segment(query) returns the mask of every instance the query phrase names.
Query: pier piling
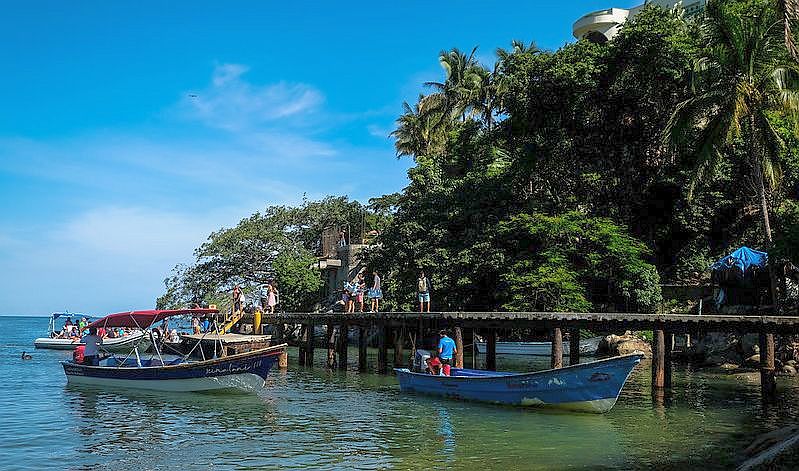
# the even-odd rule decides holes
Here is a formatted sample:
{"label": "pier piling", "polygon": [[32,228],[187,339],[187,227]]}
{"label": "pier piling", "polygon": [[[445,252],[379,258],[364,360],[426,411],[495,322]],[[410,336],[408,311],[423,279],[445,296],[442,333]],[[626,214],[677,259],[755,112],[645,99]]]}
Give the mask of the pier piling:
{"label": "pier piling", "polygon": [[358,326],[358,345],[359,349],[358,356],[358,367],[359,371],[363,372],[367,370],[367,328],[364,326]]}
{"label": "pier piling", "polygon": [[314,358],[314,339],[315,335],[314,330],[314,323],[312,322],[306,325],[305,348],[305,366],[313,366]]}
{"label": "pier piling", "polygon": [[335,325],[330,322],[327,326],[327,367],[332,370],[335,366],[336,358]]}
{"label": "pier piling", "polygon": [[378,345],[378,362],[377,369],[379,374],[386,374],[387,372],[388,355],[387,348],[387,338],[389,334],[389,327],[385,324],[379,324]]}
{"label": "pier piling", "polygon": [[570,328],[569,351],[569,365],[574,365],[579,364],[580,360],[580,328]]}
{"label": "pier piling", "polygon": [[298,354],[298,362],[300,366],[305,366],[306,362],[306,343],[307,345],[306,337],[308,334],[308,325],[302,323],[299,331]]}
{"label": "pier piling", "polygon": [[279,369],[287,369],[288,367],[288,353],[284,350],[280,355],[279,357],[278,364]]}
{"label": "pier piling", "polygon": [[455,362],[455,368],[463,368],[464,366],[463,355],[464,357],[463,346],[463,335],[461,327],[454,327],[454,339],[456,347]]}
{"label": "pier piling", "polygon": [[496,371],[496,348],[497,336],[496,329],[491,328],[487,330],[487,334],[486,363],[486,370]]}
{"label": "pier piling", "polygon": [[394,336],[393,340],[394,344],[394,367],[400,368],[406,366],[406,362],[404,356],[404,328],[394,330]]}
{"label": "pier piling", "polygon": [[665,375],[665,334],[663,328],[653,330],[653,337],[652,380],[652,391],[664,389],[666,384]]}
{"label": "pier piling", "polygon": [[563,368],[563,353],[562,330],[559,326],[552,329],[551,365],[551,369]]}
{"label": "pier piling", "polygon": [[761,389],[762,397],[767,400],[772,400],[776,395],[775,362],[775,352],[774,333],[762,332],[759,335],[760,357],[760,369]]}
{"label": "pier piling", "polygon": [[338,370],[346,370],[348,361],[348,346],[349,326],[347,322],[343,322],[339,327],[338,344]]}

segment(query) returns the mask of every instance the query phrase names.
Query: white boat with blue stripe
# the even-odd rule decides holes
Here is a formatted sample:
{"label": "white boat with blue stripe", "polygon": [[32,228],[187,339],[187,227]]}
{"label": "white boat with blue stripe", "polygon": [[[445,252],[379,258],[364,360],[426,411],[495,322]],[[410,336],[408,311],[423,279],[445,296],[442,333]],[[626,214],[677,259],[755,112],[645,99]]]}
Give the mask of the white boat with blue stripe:
{"label": "white boat with blue stripe", "polygon": [[[155,351],[145,359],[137,347],[125,356],[113,354],[99,360],[98,364],[88,364],[73,360],[61,361],[68,383],[98,386],[188,392],[227,390],[237,390],[252,391],[262,388],[269,372],[285,351],[286,344],[279,345],[237,354],[195,361],[190,359],[191,352],[183,356],[163,355],[159,350],[157,344],[153,344]],[[216,309],[187,309],[164,311],[135,311],[110,315],[93,323],[88,327],[127,327],[136,326],[142,329],[168,317],[180,315],[206,315],[218,313]]]}

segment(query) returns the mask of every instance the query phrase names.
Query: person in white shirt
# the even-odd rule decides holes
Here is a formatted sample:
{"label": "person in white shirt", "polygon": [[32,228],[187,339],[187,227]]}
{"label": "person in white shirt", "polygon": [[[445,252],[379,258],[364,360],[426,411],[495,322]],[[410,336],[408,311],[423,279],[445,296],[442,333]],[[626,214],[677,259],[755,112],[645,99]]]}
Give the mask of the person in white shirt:
{"label": "person in white shirt", "polygon": [[86,335],[82,340],[85,345],[84,356],[84,364],[92,366],[99,366],[99,348],[102,343],[102,338],[97,335],[97,329],[93,326],[89,331],[89,335]]}

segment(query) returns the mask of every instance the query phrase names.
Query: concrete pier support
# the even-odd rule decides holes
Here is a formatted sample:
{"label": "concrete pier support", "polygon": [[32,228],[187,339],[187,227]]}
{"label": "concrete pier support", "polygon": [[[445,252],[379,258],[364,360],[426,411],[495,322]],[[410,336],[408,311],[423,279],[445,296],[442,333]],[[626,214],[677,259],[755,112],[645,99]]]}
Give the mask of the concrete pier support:
{"label": "concrete pier support", "polygon": [[552,336],[551,359],[551,368],[555,369],[563,367],[563,352],[562,329],[559,327],[552,328],[551,338]]}
{"label": "concrete pier support", "polygon": [[338,370],[346,370],[348,361],[348,343],[349,327],[348,323],[344,322],[339,326],[338,343]]}
{"label": "concrete pier support", "polygon": [[761,332],[759,337],[760,355],[760,369],[761,389],[762,397],[767,400],[773,400],[776,396],[775,361],[775,342],[773,333]]}
{"label": "concrete pier support", "polygon": [[359,349],[358,356],[358,367],[359,371],[363,372],[367,371],[367,328],[364,326],[358,326],[358,345]]}
{"label": "concrete pier support", "polygon": [[573,328],[569,330],[570,334],[569,345],[569,365],[574,365],[579,364],[580,360],[580,328]]}
{"label": "concrete pier support", "polygon": [[463,359],[464,355],[463,348],[463,335],[461,327],[454,327],[454,339],[456,348],[455,361],[455,368],[464,368],[464,363]]}
{"label": "concrete pier support", "polygon": [[486,370],[495,371],[496,369],[496,350],[497,334],[496,329],[492,328],[487,329],[486,341],[487,345],[486,354]]}

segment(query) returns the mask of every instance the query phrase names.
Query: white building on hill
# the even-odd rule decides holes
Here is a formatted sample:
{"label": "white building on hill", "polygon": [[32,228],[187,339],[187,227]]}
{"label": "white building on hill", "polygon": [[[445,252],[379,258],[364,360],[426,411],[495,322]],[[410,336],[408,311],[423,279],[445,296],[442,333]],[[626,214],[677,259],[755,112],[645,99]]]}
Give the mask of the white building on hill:
{"label": "white building on hill", "polygon": [[617,8],[610,8],[586,14],[573,24],[573,34],[578,39],[584,38],[598,42],[605,42],[615,36],[624,22],[628,19],[633,17],[648,4],[658,5],[667,9],[682,8],[687,16],[697,14],[703,10],[707,0],[646,0],[644,4],[629,9]]}

